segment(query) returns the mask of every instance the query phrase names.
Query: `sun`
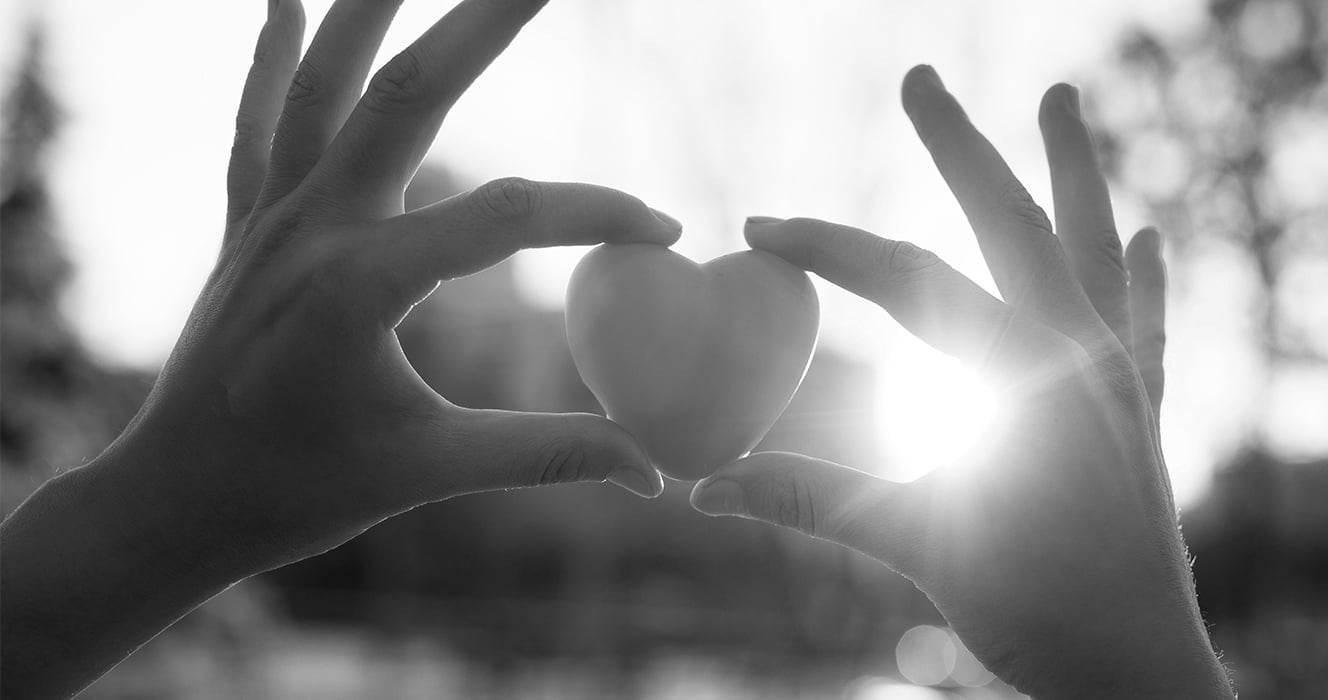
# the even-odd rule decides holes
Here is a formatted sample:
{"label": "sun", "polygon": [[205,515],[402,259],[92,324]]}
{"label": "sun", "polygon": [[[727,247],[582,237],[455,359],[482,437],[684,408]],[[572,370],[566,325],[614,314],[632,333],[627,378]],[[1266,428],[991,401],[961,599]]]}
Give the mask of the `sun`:
{"label": "sun", "polygon": [[984,382],[957,361],[921,345],[909,344],[883,361],[876,374],[876,433],[884,463],[877,471],[882,477],[901,482],[913,481],[936,469],[971,464],[970,456],[997,416],[998,404],[996,396]]}

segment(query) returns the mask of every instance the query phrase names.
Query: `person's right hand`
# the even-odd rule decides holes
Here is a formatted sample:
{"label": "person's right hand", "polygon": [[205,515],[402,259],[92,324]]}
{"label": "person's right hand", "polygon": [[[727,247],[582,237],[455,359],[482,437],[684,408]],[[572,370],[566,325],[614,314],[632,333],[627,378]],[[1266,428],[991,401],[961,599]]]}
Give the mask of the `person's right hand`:
{"label": "person's right hand", "polygon": [[[55,697],[73,693],[199,603],[242,578],[326,551],[387,518],[419,505],[469,493],[568,482],[606,480],[648,498],[662,492],[662,479],[631,434],[601,416],[476,410],[454,405],[425,384],[405,356],[393,328],[442,281],[483,270],[523,248],[617,242],[673,243],[682,227],[632,196],[606,187],[505,178],[413,212],[403,212],[403,194],[451,106],[544,3],[540,0],[465,0],[363,84],[399,0],[337,0],[301,61],[303,14],[298,0],[271,2],[241,100],[227,183],[229,205],[219,259],[144,407],[113,445],[94,461],[48,482],[1,526],[4,697]],[[178,222],[181,235],[207,235],[211,216]],[[144,208],[153,206],[151,186],[143,188]],[[531,129],[539,132],[538,113],[531,111]]]}
{"label": "person's right hand", "polygon": [[1230,697],[1230,688],[1203,629],[1158,438],[1157,410],[1160,399],[1164,276],[1156,231],[1143,230],[1122,256],[1107,193],[1073,87],[1054,86],[1042,101],[1041,121],[1051,167],[1059,237],[1050,222],[928,66],[911,71],[903,86],[904,106],[970,221],[1004,301],[993,297],[928,251],[851,228],[814,220],[753,218],[745,229],[748,241],[878,304],[915,335],[984,373],[1004,396],[1002,423],[969,460],[904,486],[810,457],[779,453],[756,454],[722,468],[694,488],[692,504],[704,513],[748,517],[787,526],[864,552],[909,578],[932,600],[970,650],[998,677],[1035,697]]}

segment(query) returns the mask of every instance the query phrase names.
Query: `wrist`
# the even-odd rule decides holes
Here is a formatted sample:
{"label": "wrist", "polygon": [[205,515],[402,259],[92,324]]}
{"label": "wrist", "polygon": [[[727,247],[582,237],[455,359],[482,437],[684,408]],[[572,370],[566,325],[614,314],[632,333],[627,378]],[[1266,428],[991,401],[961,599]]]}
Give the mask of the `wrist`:
{"label": "wrist", "polygon": [[[1044,677],[1038,688],[1025,691],[1038,700],[1113,698],[1147,699],[1192,698],[1235,698],[1225,670],[1219,661],[1196,611],[1170,623],[1163,623],[1160,617],[1144,627],[1136,627],[1125,636],[1105,638],[1095,643],[1095,648],[1086,648],[1083,634],[1073,643],[1049,645],[1063,649],[1082,649],[1077,662],[1062,663]],[[1118,629],[1125,630],[1127,625],[1117,621]]]}
{"label": "wrist", "polygon": [[271,448],[271,441],[224,420],[201,422],[178,417],[198,412],[155,412],[148,412],[97,460],[97,466],[115,475],[108,479],[127,509],[149,513],[163,524],[139,533],[156,544],[155,552],[167,567],[230,583],[327,551],[400,510],[369,485],[350,488],[316,467],[334,464],[339,455],[290,455]]}
{"label": "wrist", "polygon": [[211,494],[205,479],[200,478],[194,465],[184,465],[162,445],[150,445],[134,441],[126,434],[101,455],[69,476],[79,475],[81,483],[73,487],[89,492],[86,507],[98,512],[98,519],[115,525],[102,533],[109,550],[127,553],[126,565],[155,573],[155,579],[170,587],[193,592],[202,599],[252,574],[237,550],[241,548],[235,538],[226,537],[227,522],[235,519],[224,502]]}
{"label": "wrist", "polygon": [[67,696],[75,693],[145,641],[239,578],[221,567],[206,545],[191,547],[189,522],[202,520],[199,514],[187,518],[183,502],[166,508],[155,493],[138,490],[127,476],[134,471],[111,450],[88,464],[49,480],[3,523],[4,565],[0,572],[4,625],[4,674],[6,695],[41,697]]}

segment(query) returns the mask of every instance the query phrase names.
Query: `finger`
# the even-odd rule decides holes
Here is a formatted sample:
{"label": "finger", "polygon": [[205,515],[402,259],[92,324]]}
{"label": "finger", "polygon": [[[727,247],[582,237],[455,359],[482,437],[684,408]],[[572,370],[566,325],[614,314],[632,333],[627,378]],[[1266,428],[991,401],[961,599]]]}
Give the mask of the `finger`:
{"label": "finger", "polygon": [[589,414],[555,414],[463,409],[464,417],[459,423],[462,438],[452,440],[448,448],[455,457],[456,469],[449,471],[448,479],[456,479],[455,489],[460,493],[589,481],[608,481],[642,497],[654,498],[663,492],[662,476],[653,467],[640,446],[626,430],[605,418]]}
{"label": "finger", "polygon": [[380,234],[365,240],[364,259],[386,292],[386,311],[401,314],[436,286],[439,281],[467,275],[494,265],[520,249],[604,243],[650,243],[668,245],[678,240],[682,226],[669,216],[650,208],[634,196],[609,188],[579,183],[542,183],[513,177],[493,181],[471,191],[383,222]]}
{"label": "finger", "polygon": [[398,207],[401,195],[430,146],[447,111],[474,80],[501,53],[529,19],[543,6],[545,0],[465,0],[396,57],[392,59],[371,79],[366,92],[310,176],[315,182],[361,206],[380,206],[387,201]]}
{"label": "finger", "polygon": [[1165,296],[1167,283],[1165,266],[1161,253],[1161,240],[1158,231],[1150,227],[1142,230],[1131,240],[1125,254],[1129,275],[1128,293],[1133,331],[1133,354],[1155,417],[1159,416],[1164,387],[1163,357],[1166,339],[1165,330]]}
{"label": "finger", "polygon": [[1005,382],[1040,386],[1081,368],[1083,351],[1073,341],[1017,313],[930,252],[906,242],[888,240],[851,227],[810,219],[779,220],[762,217],[749,219],[745,232],[751,247],[768,251],[880,306],[909,331],[937,349]]}
{"label": "finger", "polygon": [[306,174],[323,153],[360,97],[366,77],[383,38],[402,0],[338,0],[329,10],[290,82],[273,142],[271,162],[266,183],[265,198],[277,199],[289,192]]}
{"label": "finger", "polygon": [[1094,350],[1108,334],[1070,270],[1063,251],[1043,210],[1036,204],[989,141],[974,127],[956,100],[945,89],[935,71],[928,66],[919,66],[908,72],[902,90],[904,107],[928,151],[966,214],[1004,301]]}
{"label": "finger", "polygon": [[1081,117],[1077,90],[1070,85],[1058,84],[1046,92],[1042,101],[1039,118],[1051,174],[1057,235],[1076,277],[1097,313],[1127,350],[1131,347],[1131,330],[1126,286],[1127,280],[1120,239],[1117,233],[1107,184],[1099,165],[1092,134]]}
{"label": "finger", "polygon": [[236,120],[236,129],[227,175],[228,197],[226,239],[227,244],[239,234],[238,223],[248,216],[260,191],[268,164],[271,139],[281,110],[282,98],[299,56],[305,17],[299,0],[270,0],[268,19],[260,33],[255,50],[254,60],[244,86]]}
{"label": "finger", "polygon": [[696,510],[712,516],[727,515],[763,521],[855,549],[882,562],[898,572],[911,577],[919,571],[919,555],[926,543],[924,514],[917,511],[911,487],[892,483],[841,465],[796,454],[772,452],[758,453],[723,467],[694,486],[690,500]]}

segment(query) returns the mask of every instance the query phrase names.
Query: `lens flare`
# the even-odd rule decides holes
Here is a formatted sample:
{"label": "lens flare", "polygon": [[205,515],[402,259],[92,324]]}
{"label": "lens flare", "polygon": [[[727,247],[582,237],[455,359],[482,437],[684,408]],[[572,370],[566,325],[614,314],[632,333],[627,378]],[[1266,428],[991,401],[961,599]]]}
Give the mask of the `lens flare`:
{"label": "lens flare", "polygon": [[885,458],[880,475],[895,481],[913,481],[938,468],[972,464],[971,455],[983,435],[988,434],[998,413],[997,397],[986,384],[956,361],[925,347],[908,347],[895,354],[877,374],[876,411],[880,447]]}

